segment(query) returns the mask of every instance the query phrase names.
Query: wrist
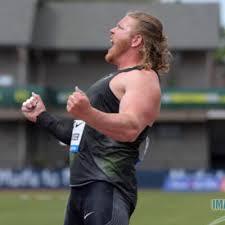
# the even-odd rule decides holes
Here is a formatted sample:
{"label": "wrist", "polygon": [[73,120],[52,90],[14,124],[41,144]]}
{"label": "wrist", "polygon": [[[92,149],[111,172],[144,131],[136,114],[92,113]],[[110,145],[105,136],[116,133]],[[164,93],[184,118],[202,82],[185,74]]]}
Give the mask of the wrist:
{"label": "wrist", "polygon": [[88,110],[84,113],[81,119],[85,121],[86,122],[90,121],[90,119],[91,121],[94,116],[95,108],[91,106],[90,106]]}
{"label": "wrist", "polygon": [[42,111],[37,115],[37,119],[41,117],[48,112],[45,110],[44,110]]}

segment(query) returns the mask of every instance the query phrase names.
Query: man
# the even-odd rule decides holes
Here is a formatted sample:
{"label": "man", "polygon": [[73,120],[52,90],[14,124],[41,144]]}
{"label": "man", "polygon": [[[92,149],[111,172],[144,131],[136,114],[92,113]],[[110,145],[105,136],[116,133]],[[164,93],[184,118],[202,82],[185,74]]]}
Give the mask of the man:
{"label": "man", "polygon": [[160,88],[158,72],[167,72],[169,68],[169,53],[166,39],[163,33],[163,27],[159,20],[152,16],[142,12],[129,12],[111,31],[111,40],[112,46],[108,51],[105,57],[106,61],[115,65],[118,69],[115,73],[103,78],[90,87],[86,93],[78,89],[69,96],[67,103],[67,110],[73,118],[77,119],[68,126],[48,113],[40,97],[35,94],[23,104],[22,109],[23,113],[30,121],[35,122],[49,131],[61,141],[70,145],[70,168],[71,176],[70,180],[71,190],[65,217],[64,225],[128,225],[130,217],[136,205],[137,189],[135,175],[135,165],[138,159],[138,149],[141,142],[146,138],[148,129],[154,122],[159,114],[160,106]]}

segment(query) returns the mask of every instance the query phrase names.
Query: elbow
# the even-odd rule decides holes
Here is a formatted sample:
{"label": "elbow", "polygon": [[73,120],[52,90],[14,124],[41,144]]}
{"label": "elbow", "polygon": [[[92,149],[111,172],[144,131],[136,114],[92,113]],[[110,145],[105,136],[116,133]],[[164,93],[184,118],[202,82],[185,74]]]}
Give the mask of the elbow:
{"label": "elbow", "polygon": [[130,142],[130,143],[134,142],[137,138],[137,136],[135,135],[129,135],[131,136],[127,136],[124,142]]}
{"label": "elbow", "polygon": [[132,142],[136,141],[136,140],[138,137],[140,133],[141,127],[140,128],[139,123],[132,123],[132,125],[128,128],[126,130],[125,129],[123,134],[124,140],[124,142]]}
{"label": "elbow", "polygon": [[117,141],[124,142],[134,142],[137,138],[139,134],[139,130],[137,129],[131,129],[124,131],[120,136],[118,139],[120,139]]}

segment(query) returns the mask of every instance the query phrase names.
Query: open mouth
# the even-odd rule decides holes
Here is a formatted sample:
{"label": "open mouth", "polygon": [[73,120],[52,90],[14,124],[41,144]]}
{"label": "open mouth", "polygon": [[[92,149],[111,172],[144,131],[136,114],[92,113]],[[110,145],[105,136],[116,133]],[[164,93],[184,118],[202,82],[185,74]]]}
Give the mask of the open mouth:
{"label": "open mouth", "polygon": [[111,46],[115,45],[114,44],[113,37],[111,35],[110,40]]}
{"label": "open mouth", "polygon": [[111,46],[113,46],[114,43],[112,39],[110,39]]}

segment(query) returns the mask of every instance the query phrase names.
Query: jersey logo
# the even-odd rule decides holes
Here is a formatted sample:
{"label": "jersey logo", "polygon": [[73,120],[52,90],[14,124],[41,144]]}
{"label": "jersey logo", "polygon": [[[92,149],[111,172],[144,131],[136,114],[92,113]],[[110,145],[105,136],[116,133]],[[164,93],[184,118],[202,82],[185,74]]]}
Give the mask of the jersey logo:
{"label": "jersey logo", "polygon": [[83,123],[84,122],[79,122],[81,123],[77,123],[76,122],[75,127],[77,127]]}

